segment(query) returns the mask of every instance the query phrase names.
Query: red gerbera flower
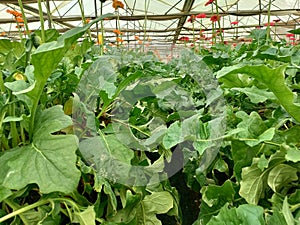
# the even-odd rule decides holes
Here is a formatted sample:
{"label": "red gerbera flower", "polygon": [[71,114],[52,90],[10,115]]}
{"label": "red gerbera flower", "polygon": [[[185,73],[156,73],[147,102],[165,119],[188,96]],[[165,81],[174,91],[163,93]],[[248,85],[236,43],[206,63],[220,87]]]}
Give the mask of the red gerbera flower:
{"label": "red gerbera flower", "polygon": [[196,18],[206,18],[206,14],[204,13],[196,15]]}
{"label": "red gerbera flower", "polygon": [[291,38],[295,36],[295,34],[289,33],[285,35],[287,36],[285,37]]}
{"label": "red gerbera flower", "polygon": [[215,0],[208,0],[205,4],[205,6],[207,6],[213,3]]}
{"label": "red gerbera flower", "polygon": [[233,25],[236,25],[240,22],[238,21],[234,21],[230,23]]}
{"label": "red gerbera flower", "polygon": [[178,39],[180,41],[189,41],[189,37],[186,37],[184,36]]}
{"label": "red gerbera flower", "polygon": [[220,20],[221,17],[218,15],[212,15],[210,19],[212,22],[216,22]]}
{"label": "red gerbera flower", "polygon": [[275,22],[271,21],[273,22],[267,23],[265,23],[264,26],[275,26]]}

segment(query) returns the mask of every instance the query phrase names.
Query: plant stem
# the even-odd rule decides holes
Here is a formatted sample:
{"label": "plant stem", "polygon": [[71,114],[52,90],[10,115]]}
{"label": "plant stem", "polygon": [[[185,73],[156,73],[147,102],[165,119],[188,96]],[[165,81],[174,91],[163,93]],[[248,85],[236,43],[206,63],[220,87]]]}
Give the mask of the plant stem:
{"label": "plant stem", "polygon": [[[103,55],[104,53],[104,42],[103,44],[104,40],[104,27],[103,20],[100,21],[101,33],[101,40],[102,38],[101,43],[101,53],[99,54]],[[102,14],[99,16],[102,16],[103,12],[103,4],[101,0],[101,4],[100,6],[101,10],[100,14]],[[99,39],[98,42],[100,42]],[[99,38],[98,36],[97,38]]]}
{"label": "plant stem", "polygon": [[20,123],[20,133],[22,144],[23,145],[27,144],[26,143],[26,140],[24,130],[24,128],[22,124],[22,120]]}
{"label": "plant stem", "polygon": [[41,27],[41,35],[42,43],[45,43],[45,38],[46,40],[45,35],[44,20],[43,10],[42,9],[41,0],[38,0],[39,15],[40,19]]}
{"label": "plant stem", "polygon": [[[11,121],[10,124],[10,130],[12,138],[12,146],[13,148],[17,146],[19,142],[19,135],[17,130],[16,123],[15,121]],[[11,103],[13,104],[9,105],[9,115],[11,116],[15,116],[15,103]],[[13,94],[11,100],[14,101],[14,97]]]}
{"label": "plant stem", "polygon": [[[78,0],[78,2],[80,9],[82,20],[83,25],[86,25],[87,24],[84,11],[84,8],[82,0]],[[88,32],[89,39],[92,40],[90,29],[86,32]]]}
{"label": "plant stem", "polygon": [[145,16],[144,20],[143,33],[143,42],[142,49],[144,52],[145,48],[145,44],[147,31],[147,14],[149,7],[150,1],[145,0],[144,5]]}
{"label": "plant stem", "polygon": [[4,202],[8,205],[14,210],[13,212],[6,215],[0,218],[0,223],[4,222],[4,221],[16,216],[20,216],[25,225],[28,224],[27,220],[20,214],[30,210],[42,205],[44,205],[50,201],[48,200],[42,200],[30,205],[28,205],[22,208],[18,209],[17,208],[16,204],[11,201],[7,199],[2,201]]}
{"label": "plant stem", "polygon": [[271,4],[272,0],[269,0],[268,11],[268,19],[267,30],[266,39],[267,45],[269,43],[270,39],[270,16]]}
{"label": "plant stem", "polygon": [[22,0],[18,0],[18,2],[22,15],[22,19],[23,19],[26,31],[26,34],[29,34],[29,30],[26,15],[25,17],[25,12],[23,7]]}
{"label": "plant stem", "polygon": [[59,201],[61,202],[70,204],[76,211],[80,211],[80,210],[77,204],[71,200],[66,198],[54,198],[52,199],[48,199],[40,200],[37,202],[30,205],[25,206],[19,209],[18,208],[15,203],[7,199],[2,201],[4,202],[11,207],[14,211],[0,218],[0,223],[4,222],[4,221],[14,217],[16,216],[20,216],[23,222],[26,222],[25,225],[30,224],[25,221],[27,221],[21,214],[27,211],[31,210],[35,208],[46,204],[51,203],[53,204],[54,201]]}
{"label": "plant stem", "polygon": [[[121,32],[120,24],[119,9],[118,9],[115,11],[117,15],[117,28],[116,29]],[[119,34],[116,34],[117,47],[118,45],[119,47],[119,42],[118,37],[119,39]],[[122,36],[121,37],[122,39]]]}
{"label": "plant stem", "polygon": [[[221,42],[224,43],[224,41],[222,31],[220,19],[219,20],[218,18],[218,22],[219,34],[221,38]],[[217,17],[219,18],[219,14],[218,5],[217,0],[215,0],[216,9]]]}
{"label": "plant stem", "polygon": [[195,30],[193,29],[195,29],[194,25],[194,21],[192,21],[192,25],[193,35],[193,40],[194,48],[194,52],[196,52],[195,43],[196,45],[195,34]]}
{"label": "plant stem", "polygon": [[35,118],[36,112],[38,105],[40,97],[42,94],[46,81],[41,81],[36,83],[36,87],[40,87],[35,91],[34,96],[38,96],[33,100],[33,102],[31,110],[31,115],[29,127],[29,140],[32,141],[33,134],[34,128]]}
{"label": "plant stem", "polygon": [[4,85],[3,74],[1,70],[0,71],[0,90],[1,94],[5,93],[6,90]]}

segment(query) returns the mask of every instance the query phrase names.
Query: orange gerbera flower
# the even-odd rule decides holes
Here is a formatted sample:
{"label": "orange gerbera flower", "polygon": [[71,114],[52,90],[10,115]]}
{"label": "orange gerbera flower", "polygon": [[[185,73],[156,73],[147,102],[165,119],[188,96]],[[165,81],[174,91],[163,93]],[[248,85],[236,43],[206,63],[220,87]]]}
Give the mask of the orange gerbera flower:
{"label": "orange gerbera flower", "polygon": [[6,34],[6,32],[2,32],[0,35],[1,36],[5,36]]}
{"label": "orange gerbera flower", "polygon": [[23,14],[14,10],[7,9],[6,12],[10,14],[15,16],[16,17],[21,17],[22,15]]}
{"label": "orange gerbera flower", "polygon": [[118,35],[122,35],[124,33],[120,31],[121,30],[115,29],[114,28],[113,33],[114,33]]}
{"label": "orange gerbera flower", "polygon": [[137,36],[134,36],[135,40],[139,40],[141,39]]}
{"label": "orange gerbera flower", "polygon": [[116,11],[119,7],[120,8],[124,9],[124,5],[121,1],[115,0],[113,0],[112,8],[113,7]]}
{"label": "orange gerbera flower", "polygon": [[118,40],[116,41],[121,43],[125,41],[123,39],[118,37],[116,40]]}
{"label": "orange gerbera flower", "polygon": [[18,29],[24,27],[24,24],[20,24],[15,27]]}
{"label": "orange gerbera flower", "polygon": [[20,17],[16,17],[16,21],[19,23],[23,23],[24,22],[23,18]]}

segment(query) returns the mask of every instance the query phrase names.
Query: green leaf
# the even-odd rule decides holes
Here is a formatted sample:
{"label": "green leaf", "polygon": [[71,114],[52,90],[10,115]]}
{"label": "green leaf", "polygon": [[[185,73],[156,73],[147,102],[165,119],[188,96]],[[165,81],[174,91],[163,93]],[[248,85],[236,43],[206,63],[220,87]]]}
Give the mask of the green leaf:
{"label": "green leaf", "polygon": [[294,147],[290,148],[288,148],[287,153],[285,156],[286,160],[291,161],[295,163],[300,161],[300,150],[298,148]]}
{"label": "green leaf", "polygon": [[296,125],[294,126],[289,129],[288,129],[280,134],[283,136],[286,143],[292,145],[297,145],[300,141],[300,136],[298,135],[300,132],[300,126],[298,125]]}
{"label": "green leaf", "polygon": [[272,215],[267,218],[267,225],[275,225],[273,224],[280,225],[288,225],[285,220],[284,216],[283,215],[281,211],[277,210],[278,209],[274,210]]}
{"label": "green leaf", "polygon": [[96,220],[96,214],[93,206],[88,206],[84,211],[80,212],[75,212],[75,220],[72,222],[76,223],[80,223],[80,225],[96,225],[95,218]]}
{"label": "green leaf", "polygon": [[134,156],[134,152],[120,141],[117,136],[113,135],[106,135],[102,134],[99,136],[92,137],[81,141],[79,145],[79,149],[83,157],[86,161],[94,166],[99,175],[114,182],[125,183],[130,180],[129,173],[132,168],[131,164],[131,160]]}
{"label": "green leaf", "polygon": [[228,202],[232,202],[234,198],[235,192],[231,181],[227,180],[222,186],[212,185],[202,187],[201,191],[202,195],[202,200],[210,207],[214,206],[218,206],[220,208],[226,204]]}
{"label": "green leaf", "polygon": [[1,202],[12,194],[14,193],[11,191],[11,190],[0,185],[0,202]]}
{"label": "green leaf", "polygon": [[273,138],[275,134],[275,128],[273,127],[271,128],[270,128],[262,133],[262,134],[258,136],[256,140],[249,140],[245,141],[245,143],[252,147],[259,144],[260,143],[264,142],[265,141],[271,141]]}
{"label": "green leaf", "polygon": [[282,152],[276,152],[276,153],[272,155],[269,159],[269,164],[268,168],[263,171],[258,167],[258,163],[260,159],[256,158],[253,159],[253,163],[250,167],[246,167],[242,169],[242,180],[240,183],[241,187],[239,193],[249,204],[257,204],[259,200],[259,199],[263,197],[267,188],[267,184],[269,172],[275,167],[285,162],[284,155]]}
{"label": "green leaf", "polygon": [[262,207],[253,205],[248,205],[244,204],[246,205],[240,205],[238,208],[234,208],[228,209],[228,205],[225,205],[220,211],[218,215],[213,217],[207,224],[208,225],[228,225],[226,224],[235,225],[263,225],[265,224],[263,214],[264,214],[264,210]]}
{"label": "green leaf", "polygon": [[6,116],[8,117],[4,117],[6,118],[2,121],[3,123],[15,121],[16,122],[22,121],[23,120],[23,116],[19,117],[11,116]]}
{"label": "green leaf", "polygon": [[117,89],[114,83],[117,78],[117,64],[120,59],[116,56],[102,56],[92,63],[92,64],[84,73],[79,85],[77,93],[84,97],[84,101],[88,103],[92,100],[94,96],[98,96],[101,91],[105,91],[109,99],[113,97]]}
{"label": "green leaf", "polygon": [[252,160],[256,155],[256,154],[259,150],[259,148],[260,146],[251,147],[245,144],[244,142],[235,140],[231,142],[232,155],[234,163],[234,173],[238,182],[239,181],[241,180],[242,167],[243,168],[251,165],[252,161]]}
{"label": "green leaf", "polygon": [[130,223],[132,221],[136,220],[136,208],[138,208],[141,201],[141,196],[142,195],[138,194],[133,195],[131,191],[127,190],[126,195],[126,203],[124,208],[120,210],[118,210],[116,214],[109,217],[108,220],[108,221],[116,223],[121,224],[122,222],[126,224]]}
{"label": "green leaf", "polygon": [[112,14],[107,14],[100,17],[88,24],[82,27],[77,27],[70,30],[66,32],[62,35],[57,38],[57,41],[54,41],[42,44],[37,49],[31,56],[31,63],[35,69],[35,78],[38,80],[47,80],[51,73],[57,66],[58,64],[64,56],[64,55],[69,49],[74,42],[80,37],[95,23],[111,15]]}
{"label": "green leaf", "polygon": [[276,100],[276,99],[275,95],[271,92],[269,92],[265,89],[260,89],[255,86],[253,86],[249,88],[248,87],[242,88],[233,88],[230,90],[234,90],[239,91],[246,94],[250,99],[251,102],[256,104],[259,103],[265,102],[267,100]]}
{"label": "green leaf", "polygon": [[[242,180],[240,183],[240,189],[239,194],[250,204],[257,204],[260,198],[264,196],[264,193],[266,189],[267,185],[268,174],[268,170],[263,171],[262,172],[260,168],[258,168],[257,163],[254,163],[249,167],[243,168],[242,171]],[[254,162],[258,160],[257,159],[253,159]]]}
{"label": "green leaf", "polygon": [[258,168],[262,169],[260,170],[262,171],[267,168],[269,163],[264,154],[262,154],[257,163]]}
{"label": "green leaf", "polygon": [[297,169],[291,166],[285,164],[281,164],[276,166],[270,171],[268,178],[268,184],[274,192],[280,192],[281,188],[288,185],[289,183],[293,181],[297,181],[298,179],[297,173]]}
{"label": "green leaf", "polygon": [[170,149],[172,147],[173,147],[179,143],[182,142],[181,134],[182,134],[181,124],[177,121],[173,123],[172,123],[168,129],[167,130],[166,134],[163,138],[163,144],[165,148]]}
{"label": "green leaf", "polygon": [[[49,42],[57,40],[57,38],[58,38],[60,34],[59,33],[56,29],[49,29],[45,30],[45,42]],[[39,36],[41,37],[41,30],[36,30],[34,33]]]}
{"label": "green leaf", "polygon": [[[252,147],[257,145],[265,141],[271,141],[273,138],[275,134],[275,129],[276,128],[272,127],[268,129],[265,123],[261,118],[258,113],[252,111],[249,115],[243,111],[240,111],[236,113],[237,117],[242,119],[242,120],[237,126],[237,128],[231,131],[229,134],[236,134],[235,136],[241,140],[242,140],[248,145]],[[235,132],[236,129],[238,132]]]}
{"label": "green leaf", "polygon": [[117,208],[117,201],[116,196],[111,186],[108,181],[101,176],[102,175],[97,174],[95,177],[95,181],[94,188],[97,192],[101,193],[102,188],[103,189],[105,194],[108,195],[109,201],[109,205],[112,209],[113,212],[115,212]]}
{"label": "green leaf", "polygon": [[158,192],[154,192],[150,195],[145,196],[145,197],[141,202],[140,206],[137,210],[137,215],[136,213],[137,220],[137,224],[142,225],[162,225],[161,221],[157,219],[156,214],[162,214],[166,213],[172,208],[174,204],[172,195],[169,192],[165,191],[162,191]]}
{"label": "green leaf", "polygon": [[80,173],[76,166],[77,157],[75,153],[77,146],[77,138],[73,135],[52,135],[52,133],[57,132],[66,127],[72,124],[71,118],[64,114],[61,106],[55,106],[38,113],[36,119],[36,125],[33,134],[33,141],[29,145],[12,149],[5,152],[0,158],[0,163],[2,166],[0,173],[0,185],[6,188],[18,190],[32,183],[36,183],[40,188],[41,193],[48,193],[58,191],[68,193],[72,192],[77,186],[80,177]]}
{"label": "green leaf", "polygon": [[299,28],[297,29],[296,29],[288,31],[289,33],[296,34],[300,34],[300,28]]}
{"label": "green leaf", "polygon": [[265,40],[267,35],[267,30],[265,29],[252,29],[250,34],[249,37],[251,37],[258,41]]}
{"label": "green leaf", "polygon": [[293,216],[290,210],[287,198],[287,196],[286,196],[283,202],[282,212],[287,224],[290,225],[294,225],[295,223],[295,221]]}
{"label": "green leaf", "polygon": [[300,105],[296,101],[296,96],[290,89],[286,84],[285,77],[285,70],[288,65],[283,65],[275,68],[271,68],[265,65],[246,65],[240,64],[229,67],[225,67],[217,72],[217,78],[225,78],[234,74],[246,74],[256,79],[262,83],[272,91],[282,106],[296,121],[300,122]]}

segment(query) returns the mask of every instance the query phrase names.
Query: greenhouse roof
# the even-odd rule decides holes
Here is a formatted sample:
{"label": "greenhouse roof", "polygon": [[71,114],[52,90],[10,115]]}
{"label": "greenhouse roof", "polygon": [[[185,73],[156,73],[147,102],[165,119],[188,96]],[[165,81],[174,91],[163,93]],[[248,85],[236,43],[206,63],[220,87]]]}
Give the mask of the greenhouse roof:
{"label": "greenhouse roof", "polygon": [[[175,44],[183,43],[181,40],[201,39],[202,38],[209,41],[216,30],[223,33],[224,40],[229,41],[237,41],[248,36],[252,29],[265,26],[269,23],[271,26],[271,33],[278,38],[285,37],[286,32],[299,26],[300,4],[300,0],[220,0],[216,1],[198,0],[121,0],[124,4],[124,8],[119,8],[115,10],[112,5],[112,0],[101,1],[97,0],[70,0],[66,1],[60,0],[43,0],[42,6],[45,23],[45,28],[54,28],[61,32],[65,32],[66,30],[83,25],[84,21],[93,19],[102,14],[113,13],[111,18],[95,25],[91,29],[91,34],[96,41],[100,33],[102,25],[104,32],[104,38],[107,43],[116,41],[116,35],[113,31],[117,29],[122,32],[122,38],[126,43],[133,44],[138,44],[137,40],[150,41],[156,45]],[[0,7],[0,28],[1,36],[12,38],[19,38],[20,33],[17,25],[15,17],[8,13],[7,10],[12,10],[21,11],[17,0],[1,0]],[[22,2],[28,23],[28,27],[31,31],[39,29],[41,24],[39,14],[38,5],[36,0],[23,0]],[[221,18],[219,23],[215,23],[211,21],[211,17],[218,14]],[[197,18],[194,22],[190,20],[192,15],[201,15],[206,18]]]}

